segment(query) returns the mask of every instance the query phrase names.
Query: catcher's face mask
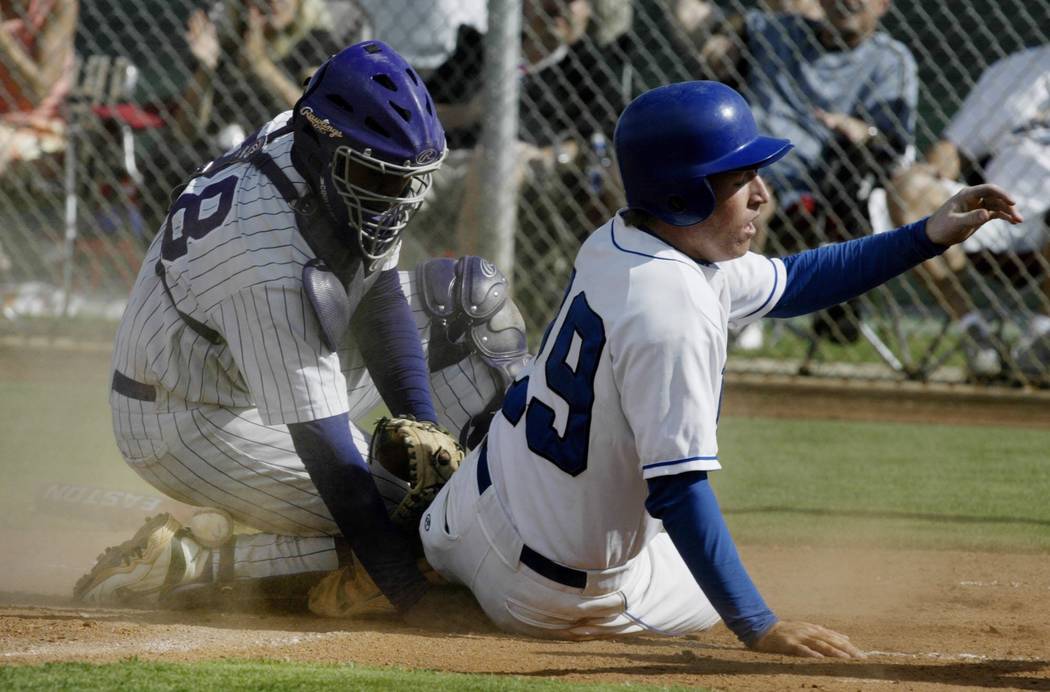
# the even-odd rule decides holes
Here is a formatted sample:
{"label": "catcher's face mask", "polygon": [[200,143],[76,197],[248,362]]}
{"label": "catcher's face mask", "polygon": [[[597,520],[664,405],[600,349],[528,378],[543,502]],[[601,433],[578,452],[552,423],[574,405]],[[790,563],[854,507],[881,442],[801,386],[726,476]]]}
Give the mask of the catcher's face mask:
{"label": "catcher's face mask", "polygon": [[431,174],[439,168],[446,154],[445,135],[424,83],[402,57],[381,41],[369,41],[349,47],[332,57],[317,70],[294,109],[295,147],[309,171],[318,171],[311,184],[320,193],[337,224],[351,228],[361,255],[369,261],[381,260],[394,250],[401,231],[421,204],[431,182]]}

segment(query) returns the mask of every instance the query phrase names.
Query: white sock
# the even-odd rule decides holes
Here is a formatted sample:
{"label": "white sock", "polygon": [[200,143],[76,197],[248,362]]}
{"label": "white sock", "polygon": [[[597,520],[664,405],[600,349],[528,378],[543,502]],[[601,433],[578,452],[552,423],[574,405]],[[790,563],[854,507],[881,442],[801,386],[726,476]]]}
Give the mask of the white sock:
{"label": "white sock", "polygon": [[[334,538],[326,536],[308,537],[286,536],[259,533],[236,535],[234,550],[234,579],[251,579],[335,570],[340,566]],[[219,580],[220,548],[212,551],[213,578]]]}

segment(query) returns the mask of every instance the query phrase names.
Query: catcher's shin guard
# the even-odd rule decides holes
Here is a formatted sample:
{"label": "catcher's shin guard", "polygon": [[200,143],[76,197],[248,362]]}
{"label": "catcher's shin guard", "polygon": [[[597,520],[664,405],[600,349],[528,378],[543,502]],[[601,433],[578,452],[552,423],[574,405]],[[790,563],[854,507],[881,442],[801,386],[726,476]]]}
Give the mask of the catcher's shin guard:
{"label": "catcher's shin guard", "polygon": [[164,513],[148,519],[130,540],[117,546],[108,548],[99,557],[92,570],[79,579],[74,587],[74,598],[83,602],[119,605],[156,605],[162,596],[177,586],[201,578],[209,562],[210,550],[201,546],[181,524],[168,514]]}

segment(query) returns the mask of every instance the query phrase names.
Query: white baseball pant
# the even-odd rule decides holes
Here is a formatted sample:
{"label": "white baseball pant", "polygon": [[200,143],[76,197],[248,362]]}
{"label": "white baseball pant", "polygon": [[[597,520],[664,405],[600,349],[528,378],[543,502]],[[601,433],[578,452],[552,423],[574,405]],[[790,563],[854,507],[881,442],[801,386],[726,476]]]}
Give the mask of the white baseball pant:
{"label": "white baseball pant", "polygon": [[602,570],[578,570],[559,565],[528,548],[511,521],[486,471],[478,472],[487,462],[484,444],[470,453],[449,483],[439,493],[421,521],[420,530],[427,561],[448,580],[469,587],[490,619],[503,630],[539,637],[580,640],[643,633],[675,636],[708,629],[720,620],[666,533],[659,533],[644,550],[623,566]]}

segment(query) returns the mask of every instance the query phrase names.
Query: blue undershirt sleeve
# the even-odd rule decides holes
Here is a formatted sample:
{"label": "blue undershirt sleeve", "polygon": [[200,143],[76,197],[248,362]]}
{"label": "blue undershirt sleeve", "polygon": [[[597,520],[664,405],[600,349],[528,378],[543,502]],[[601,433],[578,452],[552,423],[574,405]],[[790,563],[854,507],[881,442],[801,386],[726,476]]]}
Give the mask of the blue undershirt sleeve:
{"label": "blue undershirt sleeve", "polygon": [[792,317],[817,311],[856,297],[923,262],[944,252],[947,247],[932,242],[926,234],[926,218],[916,222],[888,232],[824,246],[782,258],[787,271],[786,288],[780,299],[767,316],[783,318]]}
{"label": "blue undershirt sleeve", "polygon": [[417,420],[436,422],[429,381],[429,374],[413,313],[401,288],[397,269],[383,271],[363,299],[352,318],[351,331],[362,353],[367,368],[385,404],[394,415],[412,414]]}
{"label": "blue undershirt sleeve", "polygon": [[748,575],[732,540],[705,472],[696,471],[648,479],[649,494],[645,505],[651,516],[662,521],[666,531],[705,595],[726,624],[743,643],[750,647],[779,620],[766,604]]}
{"label": "blue undershirt sleeve", "polygon": [[400,612],[409,609],[425,593],[427,585],[418,568],[408,539],[391,521],[368,468],[352,441],[349,419],[345,413],[336,416],[288,426],[296,452],[301,459],[340,531],[368,573],[382,592]]}

